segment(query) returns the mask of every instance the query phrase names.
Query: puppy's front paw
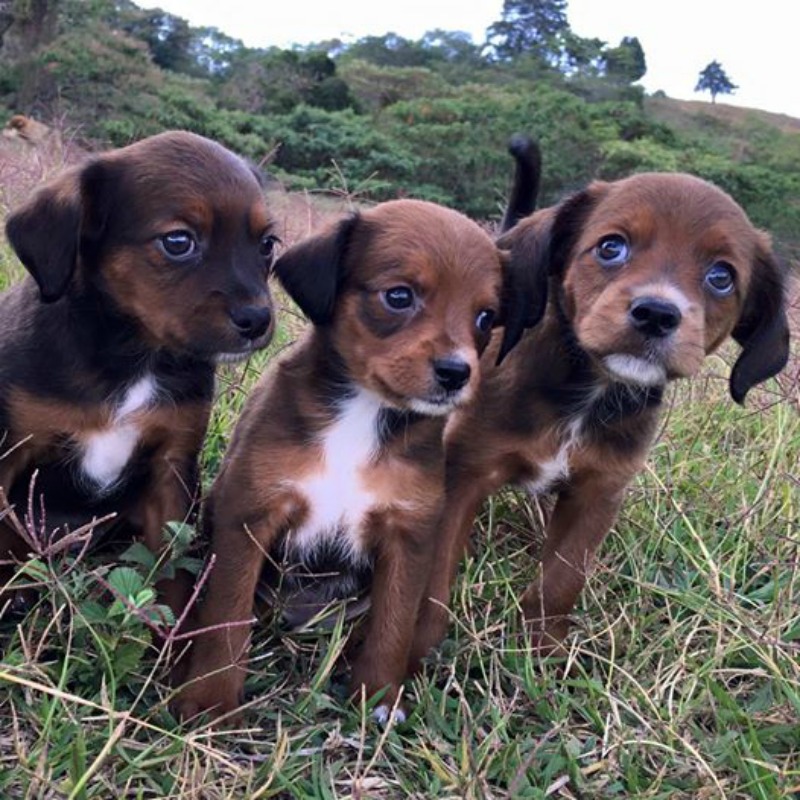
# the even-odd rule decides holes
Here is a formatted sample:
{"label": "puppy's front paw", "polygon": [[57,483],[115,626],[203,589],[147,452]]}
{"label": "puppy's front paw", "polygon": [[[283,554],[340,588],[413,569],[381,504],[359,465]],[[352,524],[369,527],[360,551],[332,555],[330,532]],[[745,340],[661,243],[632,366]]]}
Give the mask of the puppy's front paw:
{"label": "puppy's front paw", "polygon": [[240,682],[220,676],[190,680],[178,692],[170,707],[175,716],[183,722],[196,721],[202,714],[213,720],[225,717],[225,724],[234,724],[242,718],[239,710],[242,700],[242,690]]}
{"label": "puppy's front paw", "polygon": [[528,634],[528,640],[532,651],[537,655],[544,657],[563,657],[567,655],[567,647],[563,644],[570,628],[570,622],[568,618],[562,618],[543,620],[539,618],[525,620]]}
{"label": "puppy's front paw", "polygon": [[405,722],[407,718],[405,710],[399,705],[395,707],[384,704],[376,706],[372,713],[372,717],[381,727],[385,727],[390,724],[396,724]]}

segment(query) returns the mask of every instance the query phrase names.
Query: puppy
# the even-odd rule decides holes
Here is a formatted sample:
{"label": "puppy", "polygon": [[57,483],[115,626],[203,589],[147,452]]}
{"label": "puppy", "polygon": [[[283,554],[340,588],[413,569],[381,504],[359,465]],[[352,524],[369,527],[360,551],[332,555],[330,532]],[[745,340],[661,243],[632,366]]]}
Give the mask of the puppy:
{"label": "puppy", "polygon": [[[267,278],[276,239],[257,175],[246,163],[220,145],[188,132],[169,132],[108,152],[53,179],[7,219],[6,236],[30,275],[0,297],[0,488],[21,519],[32,486],[36,518],[28,526],[77,527],[112,512],[138,532],[152,552],[161,551],[164,523],[189,515],[198,483],[197,460],[210,412],[216,362],[245,356],[268,343],[273,325]],[[18,529],[0,514],[0,562],[23,558],[30,547]],[[176,611],[182,603],[183,588],[173,581],[163,587],[165,599]]]}
{"label": "puppy", "polygon": [[35,147],[53,138],[58,139],[57,133],[47,125],[21,114],[15,114],[8,121],[2,131],[2,136],[7,139],[19,141],[31,146]]}
{"label": "puppy", "polygon": [[[444,489],[443,429],[448,415],[474,398],[480,378],[479,356],[489,341],[493,326],[516,316],[515,304],[525,305],[526,293],[487,234],[460,214],[427,202],[400,199],[351,216],[289,250],[276,264],[277,276],[314,326],[264,377],[248,401],[203,515],[213,533],[214,566],[197,624],[198,629],[186,684],[179,697],[176,710],[185,718],[206,710],[220,715],[238,707],[245,677],[248,628],[238,624],[251,618],[254,593],[266,553],[318,578],[300,594],[306,602],[310,593],[323,602],[371,582],[371,609],[352,673],[353,694],[385,692],[375,717],[385,722],[404,680],[415,620],[429,571]],[[507,328],[507,349],[520,334]]]}
{"label": "puppy", "polygon": [[536,323],[501,367],[490,366],[499,342],[487,349],[476,402],[455,414],[447,430],[447,497],[434,561],[411,652],[412,669],[444,636],[447,624],[446,603],[476,514],[487,497],[509,483],[535,494],[554,491],[557,500],[546,530],[539,574],[521,599],[535,647],[544,652],[558,649],[568,631],[569,615],[592,567],[595,552],[615,521],[628,484],[642,468],[658,424],[664,390],[669,381],[697,374],[705,357],[731,336],[743,347],[730,377],[730,394],[740,404],[751,387],[779,372],[787,362],[789,342],[782,272],[773,255],[767,235],[755,229],[739,206],[724,192],[703,180],[684,174],[640,174],[612,183],[596,182],[557,205],[531,215],[499,239],[500,246],[511,248],[512,263],[530,270],[536,287],[528,321]]}

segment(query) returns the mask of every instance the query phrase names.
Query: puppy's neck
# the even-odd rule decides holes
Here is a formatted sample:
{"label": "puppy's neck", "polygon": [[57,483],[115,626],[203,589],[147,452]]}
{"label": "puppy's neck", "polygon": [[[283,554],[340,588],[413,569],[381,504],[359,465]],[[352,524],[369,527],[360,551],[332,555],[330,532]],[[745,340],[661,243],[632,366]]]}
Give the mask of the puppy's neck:
{"label": "puppy's neck", "polygon": [[31,328],[37,353],[46,366],[38,377],[40,391],[48,395],[50,387],[70,386],[70,396],[90,400],[111,396],[148,374],[156,375],[161,386],[176,400],[184,395],[209,394],[213,387],[213,364],[198,360],[186,354],[173,353],[144,345],[138,325],[116,310],[106,297],[79,285],[71,288],[66,295],[54,303],[44,304],[39,301],[38,290],[32,290],[30,306],[34,317]]}
{"label": "puppy's neck", "polygon": [[333,345],[332,338],[326,329],[314,328],[307,343],[308,372],[316,403],[321,406],[324,414],[330,418],[331,423],[339,419],[346,408],[348,414],[356,407],[362,416],[374,418],[374,430],[376,446],[382,448],[398,435],[408,431],[408,427],[427,418],[413,411],[397,409],[376,393],[360,385],[352,376],[345,360]]}

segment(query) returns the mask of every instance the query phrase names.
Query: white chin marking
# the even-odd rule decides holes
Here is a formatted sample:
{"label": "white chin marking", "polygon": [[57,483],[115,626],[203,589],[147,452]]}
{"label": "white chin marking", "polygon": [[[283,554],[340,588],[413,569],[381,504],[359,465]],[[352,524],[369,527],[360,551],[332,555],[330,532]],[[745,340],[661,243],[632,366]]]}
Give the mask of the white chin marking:
{"label": "white chin marking", "polygon": [[616,354],[605,357],[604,363],[609,372],[615,377],[625,382],[643,386],[655,386],[664,384],[666,380],[666,372],[663,366],[644,359],[629,355]]}
{"label": "white chin marking", "polygon": [[452,412],[458,405],[456,402],[435,403],[419,399],[411,399],[408,403],[409,408],[413,411],[428,416],[445,416]]}
{"label": "white chin marking", "polygon": [[372,715],[374,720],[381,726],[389,725],[390,719],[393,724],[405,722],[407,717],[404,711],[399,708],[391,708],[386,705],[379,705],[374,710]]}
{"label": "white chin marking", "polygon": [[231,364],[240,362],[252,355],[253,350],[249,348],[248,349],[240,352],[221,353],[216,355],[214,359],[215,363],[220,364],[226,363]]}

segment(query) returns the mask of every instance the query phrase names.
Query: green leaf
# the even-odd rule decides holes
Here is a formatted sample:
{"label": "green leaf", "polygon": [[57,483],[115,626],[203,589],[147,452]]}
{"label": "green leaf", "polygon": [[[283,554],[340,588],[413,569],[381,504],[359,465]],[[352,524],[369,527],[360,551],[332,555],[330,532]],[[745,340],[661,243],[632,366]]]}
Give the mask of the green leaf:
{"label": "green leaf", "polygon": [[137,564],[143,566],[147,571],[151,571],[156,565],[158,558],[154,553],[141,542],[135,542],[128,547],[120,556],[120,560]]}
{"label": "green leaf", "polygon": [[135,569],[128,567],[117,567],[111,571],[108,577],[108,583],[119,594],[126,598],[132,598],[144,588],[144,581],[142,577]]}
{"label": "green leaf", "polygon": [[174,521],[168,521],[165,527],[169,542],[173,548],[179,553],[184,551],[191,543],[195,535],[195,530],[194,526],[184,522]]}
{"label": "green leaf", "polygon": [[80,613],[88,624],[101,624],[108,621],[108,608],[96,601],[88,600],[81,603],[79,607]]}
{"label": "green leaf", "polygon": [[50,574],[45,563],[38,559],[33,559],[24,564],[21,570],[21,574],[32,579],[32,580],[41,582],[48,581]]}
{"label": "green leaf", "polygon": [[167,605],[159,604],[145,609],[145,614],[150,621],[158,625],[165,626],[170,626],[174,625],[176,620],[173,611]]}
{"label": "green leaf", "polygon": [[137,669],[140,665],[144,654],[146,650],[146,644],[141,641],[129,639],[120,644],[116,649],[113,656],[113,661],[115,677],[118,681]]}
{"label": "green leaf", "polygon": [[153,602],[156,596],[155,591],[151,588],[148,587],[143,589],[135,595],[132,599],[133,604],[138,608],[141,608]]}

